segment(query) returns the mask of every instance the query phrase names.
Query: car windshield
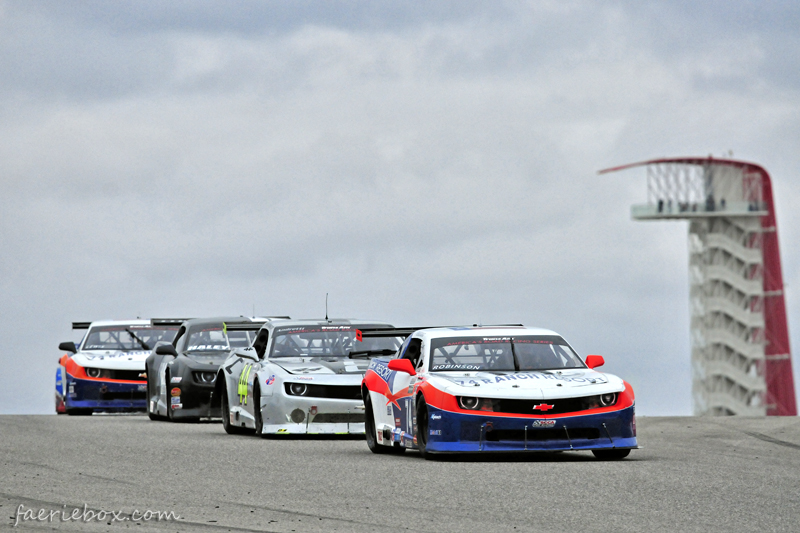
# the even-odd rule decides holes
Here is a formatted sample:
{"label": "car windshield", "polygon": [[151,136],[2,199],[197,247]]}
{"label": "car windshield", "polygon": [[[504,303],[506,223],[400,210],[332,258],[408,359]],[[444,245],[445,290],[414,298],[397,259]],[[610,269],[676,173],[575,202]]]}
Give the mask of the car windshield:
{"label": "car windshield", "polygon": [[190,329],[187,336],[186,347],[186,352],[228,352],[232,349],[239,348],[245,348],[251,345],[255,332],[247,331],[229,330],[220,323],[219,324],[200,326]]}
{"label": "car windshield", "polygon": [[394,337],[381,337],[358,340],[358,326],[290,326],[275,328],[273,333],[274,337],[269,357],[341,357],[383,355],[396,352],[401,344],[401,339]]}
{"label": "car windshield", "polygon": [[498,371],[503,372],[553,370],[585,367],[582,361],[560,336],[515,336],[513,337],[476,337],[440,338],[431,340],[431,371]]}
{"label": "car windshield", "polygon": [[152,327],[148,325],[115,325],[113,326],[102,326],[92,327],[88,333],[82,346],[82,350],[108,350],[131,351],[150,350],[154,348],[157,343],[162,341],[170,343],[178,332],[178,327]]}

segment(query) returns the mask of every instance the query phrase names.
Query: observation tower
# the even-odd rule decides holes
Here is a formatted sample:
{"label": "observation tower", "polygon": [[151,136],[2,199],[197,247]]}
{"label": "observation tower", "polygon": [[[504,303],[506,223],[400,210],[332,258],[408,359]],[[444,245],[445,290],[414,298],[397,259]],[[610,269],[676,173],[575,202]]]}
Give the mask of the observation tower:
{"label": "observation tower", "polygon": [[770,177],[763,167],[752,163],[729,159],[687,157],[650,160],[602,170],[601,174],[644,166],[647,170],[647,203],[630,207],[633,220],[688,220],[691,328],[692,389],[695,415],[797,415],[775,211]]}

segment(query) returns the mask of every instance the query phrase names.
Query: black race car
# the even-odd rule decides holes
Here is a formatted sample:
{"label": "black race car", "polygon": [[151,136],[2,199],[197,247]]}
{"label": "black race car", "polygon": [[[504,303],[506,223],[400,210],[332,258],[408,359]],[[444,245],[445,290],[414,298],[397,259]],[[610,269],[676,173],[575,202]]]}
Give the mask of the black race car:
{"label": "black race car", "polygon": [[[213,318],[188,319],[182,323],[172,344],[163,344],[156,347],[146,360],[147,384],[147,410],[151,420],[197,420],[202,417],[220,417],[219,406],[211,407],[217,371],[232,349],[250,346],[255,331],[227,331],[227,324],[262,323],[267,319],[243,317],[218,317]],[[163,325],[155,318],[152,325]]]}

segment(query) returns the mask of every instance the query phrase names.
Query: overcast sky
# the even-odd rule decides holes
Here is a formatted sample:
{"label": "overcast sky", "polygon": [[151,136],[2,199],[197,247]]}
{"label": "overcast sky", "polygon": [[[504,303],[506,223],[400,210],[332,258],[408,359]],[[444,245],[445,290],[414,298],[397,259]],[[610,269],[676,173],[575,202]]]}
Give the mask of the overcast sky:
{"label": "overcast sky", "polygon": [[687,222],[632,222],[629,205],[646,201],[645,170],[598,176],[598,169],[653,157],[728,154],[764,165],[773,177],[792,343],[800,347],[800,210],[800,5],[796,2],[596,2],[592,1],[492,2],[234,2],[50,2],[0,0],[0,413],[52,413],[58,342],[75,339],[70,322],[112,318],[287,314],[299,318],[324,316],[327,291],[332,316],[371,318],[404,325],[522,322],[562,333],[581,354],[604,354],[607,370],[633,383],[640,415],[691,415]]}

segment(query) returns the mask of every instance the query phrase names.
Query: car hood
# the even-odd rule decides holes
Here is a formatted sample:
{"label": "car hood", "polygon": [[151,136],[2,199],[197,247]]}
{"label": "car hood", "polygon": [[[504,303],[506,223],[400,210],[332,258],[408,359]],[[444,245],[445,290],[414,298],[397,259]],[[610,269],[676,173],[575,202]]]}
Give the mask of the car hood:
{"label": "car hood", "polygon": [[429,378],[430,383],[450,394],[500,398],[513,398],[522,397],[536,399],[564,398],[595,395],[624,390],[624,381],[616,376],[587,369],[571,369],[558,372],[553,371],[539,372],[505,372],[501,373],[481,372],[439,372],[431,374]]}
{"label": "car hood", "polygon": [[291,358],[279,358],[270,359],[269,362],[281,368],[290,374],[315,375],[352,374],[357,373],[364,374],[369,366],[369,359],[363,359],[335,358],[315,357],[293,357]]}
{"label": "car hood", "polygon": [[72,357],[74,362],[83,367],[91,367],[105,369],[132,370],[145,370],[145,361],[152,352],[143,350],[137,351],[120,351],[98,350],[80,351]]}
{"label": "car hood", "polygon": [[189,354],[182,354],[182,358],[193,368],[197,368],[202,369],[206,368],[215,370],[225,361],[228,356],[228,353],[217,353],[213,354],[209,353],[193,353]]}

